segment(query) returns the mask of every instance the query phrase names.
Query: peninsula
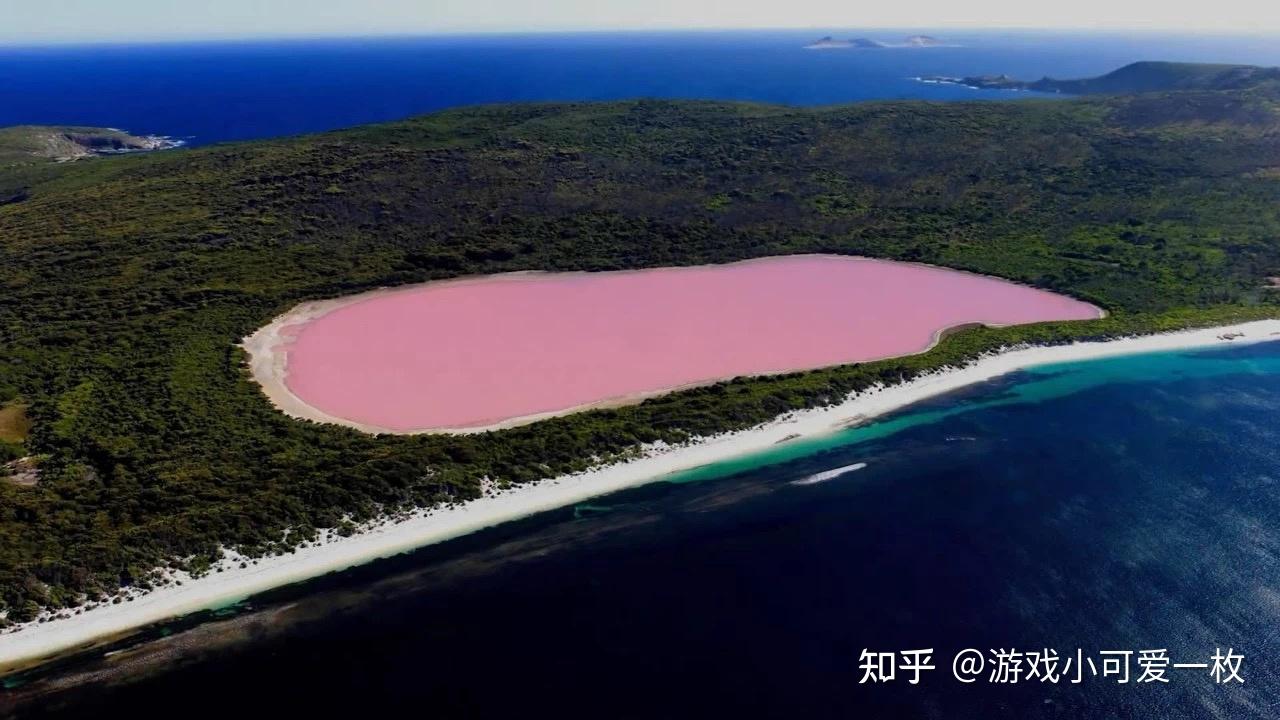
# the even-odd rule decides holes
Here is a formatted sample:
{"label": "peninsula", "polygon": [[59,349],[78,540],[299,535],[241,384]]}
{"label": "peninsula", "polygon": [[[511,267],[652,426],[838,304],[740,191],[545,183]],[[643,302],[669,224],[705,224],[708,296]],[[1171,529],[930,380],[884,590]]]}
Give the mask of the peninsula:
{"label": "peninsula", "polygon": [[53,161],[65,162],[98,156],[155,151],[180,147],[184,142],[167,136],[146,135],[140,136],[116,129],[69,126],[17,126],[0,129],[0,165]]}
{"label": "peninsula", "polygon": [[1244,65],[1206,65],[1164,62],[1137,62],[1097,78],[1058,80],[1046,77],[1035,81],[1022,81],[1003,74],[965,77],[923,76],[920,81],[960,85],[977,89],[1018,90],[1075,95],[1106,94],[1127,94],[1168,91],[1219,91],[1240,90],[1280,81],[1280,68],[1268,68]]}

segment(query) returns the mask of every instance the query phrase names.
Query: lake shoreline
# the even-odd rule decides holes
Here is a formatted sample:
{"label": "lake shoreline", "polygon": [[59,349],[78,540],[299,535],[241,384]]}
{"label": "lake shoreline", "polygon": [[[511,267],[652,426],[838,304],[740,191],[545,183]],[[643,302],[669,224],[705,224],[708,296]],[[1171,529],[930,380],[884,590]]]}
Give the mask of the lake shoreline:
{"label": "lake shoreline", "polygon": [[[437,280],[372,290],[340,297],[299,303],[240,341],[240,346],[247,353],[249,373],[276,409],[294,418],[348,427],[371,434],[474,434],[508,429],[591,410],[618,408],[641,403],[645,400],[739,378],[767,377],[912,356],[929,352],[951,333],[973,326],[1003,327],[1047,321],[1103,319],[1108,313],[1091,303],[1008,279],[929,264],[850,255],[805,253],[754,258],[725,263],[604,271],[520,271]],[[633,278],[648,275],[735,271],[774,264],[832,261],[868,265],[890,273],[902,268],[917,270],[986,283],[1001,289],[1016,288],[1070,302],[1094,313],[1093,318],[1050,315],[1047,309],[1033,321],[1009,316],[996,317],[975,308],[972,314],[947,318],[945,324],[932,325],[928,339],[920,338],[918,344],[869,355],[845,354],[816,363],[772,363],[751,369],[737,368],[731,372],[689,376],[674,384],[632,389],[616,394],[603,394],[590,400],[561,406],[545,405],[518,414],[461,425],[392,426],[332,413],[305,399],[290,383],[290,355],[303,328],[331,314],[361,304],[424,292],[475,286],[532,282],[555,278],[567,281]]]}
{"label": "lake shoreline", "polygon": [[1280,340],[1280,320],[1271,319],[1210,328],[1054,346],[1021,347],[986,355],[963,367],[938,370],[894,386],[869,388],[833,406],[793,412],[754,428],[707,437],[680,446],[648,445],[636,457],[580,473],[501,490],[490,486],[479,500],[375,521],[347,538],[329,530],[319,542],[284,555],[247,559],[230,551],[214,570],[196,579],[176,572],[159,589],[123,595],[120,601],[52,614],[0,634],[0,675],[27,669],[58,656],[102,645],[106,638],[120,639],[138,628],[187,614],[227,605],[262,592],[395,555],[597,496],[661,480],[672,474],[703,465],[771,449],[780,441],[838,433],[852,422],[869,420],[904,408],[912,404],[1026,368],[1151,352],[1201,349]]}

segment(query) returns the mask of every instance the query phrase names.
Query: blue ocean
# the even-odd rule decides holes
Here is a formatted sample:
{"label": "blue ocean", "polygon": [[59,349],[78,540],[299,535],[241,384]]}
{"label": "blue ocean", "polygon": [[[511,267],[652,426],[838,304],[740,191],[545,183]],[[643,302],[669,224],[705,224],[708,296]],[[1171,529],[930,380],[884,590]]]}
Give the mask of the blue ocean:
{"label": "blue ocean", "polygon": [[401,118],[455,106],[514,101],[595,100],[646,97],[742,100],[799,105],[823,105],[884,98],[957,99],[1005,99],[1019,94],[922,84],[911,78],[933,75],[959,76],[1003,73],[1022,78],[1094,76],[1138,60],[1212,61],[1280,65],[1280,41],[1265,37],[1184,37],[1149,34],[1061,35],[1057,34],[931,31],[953,47],[813,51],[803,47],[823,35],[896,41],[915,31],[836,29],[781,32],[707,32],[546,35],[498,35],[362,40],[305,40],[178,44],[41,47],[0,47],[0,124],[74,124],[123,128],[136,133],[176,136],[200,144],[298,134]]}

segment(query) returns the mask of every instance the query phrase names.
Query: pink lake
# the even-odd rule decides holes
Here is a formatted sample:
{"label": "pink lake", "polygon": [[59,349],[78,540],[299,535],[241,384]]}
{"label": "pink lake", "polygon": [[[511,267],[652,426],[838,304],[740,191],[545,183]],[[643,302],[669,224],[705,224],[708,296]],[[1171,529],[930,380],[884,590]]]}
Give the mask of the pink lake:
{"label": "pink lake", "polygon": [[631,400],[675,388],[739,376],[824,367],[926,351],[943,329],[973,322],[997,325],[1098,318],[1098,308],[1074,299],[993,278],[914,264],[836,256],[789,256],[726,265],[600,273],[514,274],[442,282],[360,296],[292,329],[293,339],[285,348],[286,388],[303,403],[330,416],[372,429],[404,432],[501,426],[582,407]]}

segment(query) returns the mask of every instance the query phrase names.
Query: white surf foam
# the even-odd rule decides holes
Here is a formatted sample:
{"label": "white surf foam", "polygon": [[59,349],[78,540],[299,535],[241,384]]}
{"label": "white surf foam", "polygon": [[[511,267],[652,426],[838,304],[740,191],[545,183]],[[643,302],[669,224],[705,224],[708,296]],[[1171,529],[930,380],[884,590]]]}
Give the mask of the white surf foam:
{"label": "white surf foam", "polygon": [[792,481],[790,484],[799,486],[812,485],[827,481],[846,474],[860,470],[866,467],[868,463],[857,463],[814,474],[798,480]]}

